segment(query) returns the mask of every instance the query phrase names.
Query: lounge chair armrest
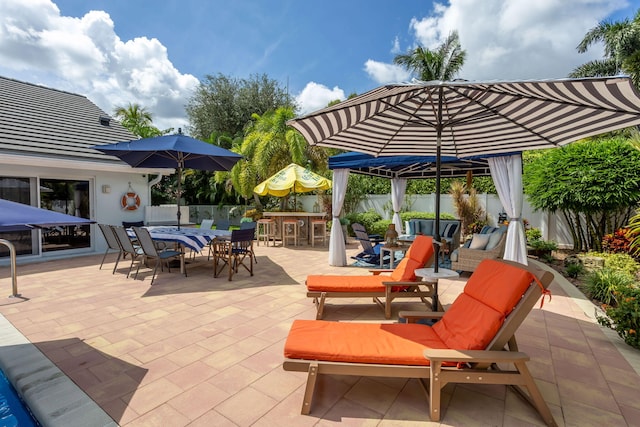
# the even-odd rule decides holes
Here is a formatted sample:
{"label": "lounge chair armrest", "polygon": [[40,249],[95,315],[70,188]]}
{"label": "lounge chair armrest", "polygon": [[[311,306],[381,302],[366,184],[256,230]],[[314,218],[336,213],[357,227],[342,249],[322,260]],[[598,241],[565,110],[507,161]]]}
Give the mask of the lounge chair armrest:
{"label": "lounge chair armrest", "polygon": [[374,275],[378,275],[382,273],[389,273],[395,271],[391,269],[371,269],[368,271]]}
{"label": "lounge chair armrest", "polygon": [[382,282],[382,285],[387,286],[398,286],[402,287],[407,286],[415,286],[423,282],[407,281],[389,281],[387,282]]}
{"label": "lounge chair armrest", "polygon": [[446,362],[483,363],[512,363],[520,361],[529,361],[529,356],[525,353],[520,352],[502,351],[468,350],[438,349],[424,349],[423,354],[428,360],[436,362]]}
{"label": "lounge chair armrest", "polygon": [[417,320],[424,319],[439,319],[446,313],[441,312],[417,311],[399,311],[399,317],[407,320],[407,323],[416,323]]}

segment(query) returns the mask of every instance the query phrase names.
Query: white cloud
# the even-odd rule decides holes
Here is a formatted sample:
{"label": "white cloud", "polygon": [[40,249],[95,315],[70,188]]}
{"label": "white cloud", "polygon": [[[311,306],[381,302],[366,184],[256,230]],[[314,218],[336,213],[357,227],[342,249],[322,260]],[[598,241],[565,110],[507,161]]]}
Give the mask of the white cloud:
{"label": "white cloud", "polygon": [[587,53],[579,54],[576,49],[586,32],[611,13],[626,6],[624,0],[548,0],[533,2],[526,0],[450,0],[448,5],[435,4],[433,15],[411,20],[410,27],[417,42],[429,48],[435,48],[453,29],[458,31],[463,49],[467,51],[467,58],[459,77],[471,80],[526,79],[565,78],[577,65],[602,57],[602,51],[594,46]]}
{"label": "white cloud", "polygon": [[391,53],[396,54],[397,54],[401,53],[400,45],[400,41],[398,36],[397,35],[394,39],[392,46]]}
{"label": "white cloud", "polygon": [[345,96],[344,91],[337,86],[331,89],[324,85],[313,82],[309,82],[299,94],[295,96],[296,102],[300,109],[300,114],[306,114],[325,107],[332,101],[337,100],[344,100]]}
{"label": "white cloud", "polygon": [[393,83],[407,81],[410,75],[404,68],[394,64],[389,64],[368,59],[365,63],[365,67],[364,68],[366,72],[376,83],[380,84]]}
{"label": "white cloud", "polygon": [[114,106],[137,103],[146,108],[153,114],[155,125],[160,128],[179,127],[185,128],[187,123],[184,106],[199,82],[195,76],[180,73],[169,60],[166,48],[156,39],[149,39],[145,37],[122,41],[114,31],[114,24],[109,15],[102,11],[90,11],[81,18],[61,17],[58,7],[49,0],[1,0],[0,8],[0,71],[2,75],[24,80],[25,71],[29,72],[30,82],[44,85],[85,95],[108,113],[113,113]]}

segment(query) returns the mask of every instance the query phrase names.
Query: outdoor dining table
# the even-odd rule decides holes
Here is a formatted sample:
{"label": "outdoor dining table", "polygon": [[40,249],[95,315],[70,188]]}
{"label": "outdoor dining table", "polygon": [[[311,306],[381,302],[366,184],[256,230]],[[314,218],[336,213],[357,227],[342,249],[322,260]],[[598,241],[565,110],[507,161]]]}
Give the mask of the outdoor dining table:
{"label": "outdoor dining table", "polygon": [[290,212],[282,211],[280,212],[263,212],[263,217],[268,218],[273,218],[276,220],[278,233],[282,236],[283,229],[282,224],[283,219],[288,218],[292,218],[299,219],[303,221],[305,233],[307,238],[307,242],[310,243],[311,234],[309,230],[309,225],[312,218],[322,218],[326,217],[326,212]]}
{"label": "outdoor dining table", "polygon": [[[184,248],[188,248],[198,252],[208,246],[211,241],[218,238],[229,238],[232,232],[228,230],[221,230],[181,227],[179,230],[177,227],[155,226],[149,226],[148,229],[153,240],[160,241],[177,243]],[[184,257],[181,257],[181,273],[185,272]],[[134,230],[128,229],[127,232],[130,237],[135,238]]]}

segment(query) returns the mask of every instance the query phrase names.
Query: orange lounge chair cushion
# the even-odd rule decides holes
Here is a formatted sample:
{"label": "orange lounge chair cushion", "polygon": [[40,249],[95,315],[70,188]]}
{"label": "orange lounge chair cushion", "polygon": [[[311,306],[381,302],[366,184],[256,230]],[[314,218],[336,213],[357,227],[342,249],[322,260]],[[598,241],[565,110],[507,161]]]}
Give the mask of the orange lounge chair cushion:
{"label": "orange lounge chair cushion", "polygon": [[311,275],[307,277],[306,283],[308,291],[331,292],[385,292],[385,287],[381,282],[391,281],[390,276],[379,275],[361,276],[322,275]]}
{"label": "orange lounge chair cushion", "polygon": [[533,275],[526,270],[491,259],[486,259],[478,266],[465,285],[464,292],[479,301],[502,313],[506,316],[510,313],[520,300],[522,296],[529,286],[535,279]]}
{"label": "orange lounge chair cushion", "polygon": [[419,324],[381,324],[336,322],[316,320],[294,320],[285,344],[284,352],[285,358],[341,362],[370,363],[400,365],[417,365],[426,366],[430,363],[423,355],[423,349],[428,348],[443,349],[448,348],[433,331],[431,327]]}
{"label": "orange lounge chair cushion", "polygon": [[[313,275],[308,276],[306,282],[308,291],[323,292],[385,292],[385,287],[381,282],[412,282],[416,280],[415,270],[424,266],[432,257],[434,252],[432,238],[427,236],[416,236],[416,238],[399,264],[389,276],[378,275],[368,276]],[[393,292],[398,292],[406,288],[399,286],[391,288]]]}
{"label": "orange lounge chair cushion", "polygon": [[404,257],[391,274],[392,281],[416,281],[415,269],[422,268],[433,255],[434,251],[433,246],[433,241],[431,237],[422,235],[418,235],[413,242],[407,251]]}
{"label": "orange lounge chair cushion", "polygon": [[484,260],[470,277],[462,294],[458,296],[441,320],[433,326],[433,330],[449,348],[458,349],[480,350],[486,348],[502,325],[505,318],[513,309],[534,279],[528,271],[492,260]]}

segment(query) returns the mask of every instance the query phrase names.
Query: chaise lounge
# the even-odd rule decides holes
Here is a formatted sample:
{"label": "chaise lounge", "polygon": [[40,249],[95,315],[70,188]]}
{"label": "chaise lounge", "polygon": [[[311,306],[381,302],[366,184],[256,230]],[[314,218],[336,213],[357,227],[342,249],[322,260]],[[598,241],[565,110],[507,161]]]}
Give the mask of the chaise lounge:
{"label": "chaise lounge", "polygon": [[[309,275],[306,280],[307,296],[312,298],[317,308],[316,319],[322,319],[326,298],[346,298],[369,297],[384,310],[386,319],[391,318],[391,302],[397,298],[418,298],[430,308],[432,303],[425,298],[433,298],[433,289],[432,284],[419,281],[415,274],[416,269],[431,265],[434,253],[432,237],[417,236],[402,260],[394,270],[379,269],[370,271],[374,275],[360,276],[320,275]],[[391,273],[385,276],[381,273]]]}
{"label": "chaise lounge", "polygon": [[[526,365],[529,357],[517,349],[514,333],[540,297],[547,293],[547,288],[553,279],[553,273],[509,261],[484,260],[470,277],[463,291],[445,313],[406,314],[407,323],[386,324],[335,322],[316,320],[294,320],[285,344],[283,369],[287,371],[307,372],[308,376],[301,414],[309,414],[318,376],[324,374],[410,378],[418,378],[428,392],[431,421],[439,421],[441,417],[441,389],[449,383],[496,384],[512,385],[539,413],[547,425],[556,426],[555,420]],[[419,317],[439,319],[433,326],[415,323]]]}

